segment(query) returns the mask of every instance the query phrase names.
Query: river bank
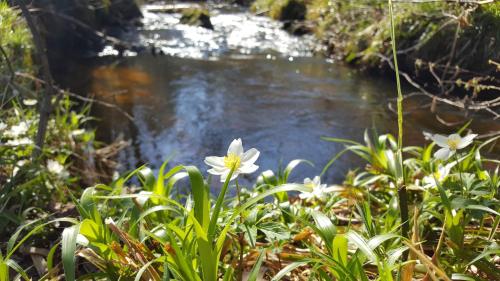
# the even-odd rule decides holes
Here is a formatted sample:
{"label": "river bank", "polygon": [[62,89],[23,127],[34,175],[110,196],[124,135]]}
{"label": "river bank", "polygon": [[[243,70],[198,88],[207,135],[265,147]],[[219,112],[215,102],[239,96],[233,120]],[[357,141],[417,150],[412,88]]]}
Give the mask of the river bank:
{"label": "river bank", "polygon": [[[396,2],[395,7],[395,25],[399,59],[402,72],[407,73],[409,78],[425,91],[443,97],[457,96],[462,98],[466,96],[471,100],[490,100],[498,97],[500,82],[498,64],[500,60],[500,3],[494,1],[481,5],[470,3],[461,4],[437,1],[432,3],[408,3]],[[292,31],[297,28],[304,27],[317,36],[322,42],[325,55],[374,72],[386,72],[391,69],[390,26],[387,5],[382,1],[357,1],[353,2],[317,0],[311,1],[291,0],[287,1],[257,0],[252,5],[251,10],[258,14],[265,14],[277,20],[281,20]]]}

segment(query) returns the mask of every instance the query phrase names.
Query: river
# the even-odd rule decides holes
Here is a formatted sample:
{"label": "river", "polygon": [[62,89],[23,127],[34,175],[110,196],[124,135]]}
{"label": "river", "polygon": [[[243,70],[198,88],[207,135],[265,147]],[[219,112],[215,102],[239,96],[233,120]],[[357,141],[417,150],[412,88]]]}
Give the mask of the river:
{"label": "river", "polygon": [[[95,105],[93,111],[98,120],[97,133],[99,140],[109,142],[119,137],[132,140],[132,145],[121,152],[118,157],[124,171],[146,163],[157,169],[166,158],[172,157],[171,164],[193,164],[205,169],[203,162],[205,155],[224,155],[228,145],[234,138],[242,138],[245,149],[254,147],[261,151],[261,156],[257,163],[262,171],[279,167],[294,159],[306,159],[315,163],[314,167],[304,166],[298,169],[293,179],[298,180],[318,174],[329,160],[342,149],[342,145],[324,141],[322,135],[362,141],[364,130],[374,128],[381,133],[397,133],[396,115],[387,107],[396,95],[395,84],[391,79],[368,75],[313,54],[312,49],[316,45],[312,36],[296,37],[283,31],[280,24],[267,18],[253,15],[241,8],[211,7],[213,30],[178,24],[180,14],[148,12],[148,6],[143,6],[144,26],[139,32],[139,40],[155,50],[137,54],[127,52],[124,57],[114,56],[117,51],[106,47],[100,57],[79,61],[59,75],[62,84],[81,94],[90,94],[99,100],[116,104],[135,117],[132,122],[117,110]],[[419,107],[429,101],[419,96],[404,103],[410,113],[405,116],[405,144],[422,144],[424,130],[437,133],[451,133],[454,129],[439,123],[429,109]],[[355,155],[345,155],[329,170],[324,179],[330,182],[340,182],[346,172],[362,163]],[[485,133],[500,129],[498,123],[478,115],[472,125],[473,130]],[[441,107],[439,117],[452,123],[463,120],[464,114],[453,109]],[[413,91],[408,86],[404,92]]]}

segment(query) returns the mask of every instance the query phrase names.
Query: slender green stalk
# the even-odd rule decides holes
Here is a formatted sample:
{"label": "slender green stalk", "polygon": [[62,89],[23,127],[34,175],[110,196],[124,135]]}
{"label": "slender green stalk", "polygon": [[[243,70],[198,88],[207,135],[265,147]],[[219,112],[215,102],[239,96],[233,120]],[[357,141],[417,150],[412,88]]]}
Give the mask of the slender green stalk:
{"label": "slender green stalk", "polygon": [[[244,232],[239,232],[238,235],[239,246],[240,250],[239,257],[238,273],[237,277],[239,281],[243,280],[243,275],[244,267],[243,263],[244,253]],[[240,188],[237,178],[235,182],[236,186],[238,201],[238,207],[242,206],[241,205],[241,197]],[[240,222],[240,226],[243,226],[244,221],[243,220],[243,216],[241,212],[239,216]]]}
{"label": "slender green stalk", "polygon": [[220,213],[227,189],[229,185],[230,181],[235,169],[235,167],[233,167],[229,173],[224,183],[220,193],[217,199],[209,225],[208,234],[210,240],[211,242],[214,238],[216,225],[217,225],[217,221]]}
{"label": "slender green stalk", "polygon": [[402,105],[403,97],[401,87],[398,64],[397,58],[395,30],[393,6],[392,0],[388,0],[391,26],[391,38],[393,58],[397,88],[397,102],[398,124],[398,146],[397,155],[399,170],[397,174],[396,185],[398,189],[399,204],[402,227],[402,236],[408,238],[409,228],[409,219],[408,202],[404,176],[402,148],[403,144],[403,103]]}

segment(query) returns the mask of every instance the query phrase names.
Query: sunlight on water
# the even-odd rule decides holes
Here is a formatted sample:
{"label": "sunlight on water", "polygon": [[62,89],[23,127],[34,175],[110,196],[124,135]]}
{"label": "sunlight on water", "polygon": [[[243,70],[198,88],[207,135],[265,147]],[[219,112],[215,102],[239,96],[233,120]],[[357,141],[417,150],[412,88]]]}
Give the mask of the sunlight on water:
{"label": "sunlight on water", "polygon": [[246,55],[267,53],[275,53],[282,56],[312,56],[311,51],[313,47],[313,36],[298,37],[291,35],[281,28],[281,23],[273,21],[266,17],[257,16],[247,12],[228,13],[220,10],[211,10],[211,20],[214,30],[194,26],[178,24],[181,14],[177,13],[153,13],[148,11],[148,6],[143,6],[144,22],[143,42],[148,46],[154,46],[165,54],[184,58],[215,59],[224,54],[233,53]]}

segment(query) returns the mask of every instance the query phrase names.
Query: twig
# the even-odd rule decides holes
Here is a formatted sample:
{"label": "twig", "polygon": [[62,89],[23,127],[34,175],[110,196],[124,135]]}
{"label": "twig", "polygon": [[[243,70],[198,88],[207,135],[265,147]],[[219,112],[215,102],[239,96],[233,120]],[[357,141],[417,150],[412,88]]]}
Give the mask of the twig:
{"label": "twig", "polygon": [[[495,103],[491,104],[490,105],[491,101],[484,102],[480,103],[473,103],[466,106],[464,102],[458,101],[453,101],[449,99],[439,97],[431,93],[426,90],[419,84],[412,79],[408,73],[399,70],[399,74],[404,77],[407,82],[420,91],[420,94],[436,100],[442,103],[446,104],[462,109],[483,110],[488,112],[494,115],[494,119],[500,118],[500,114],[492,110],[489,106],[496,105],[494,106],[500,105]],[[379,53],[375,55],[379,57],[383,60],[388,64],[390,68],[394,70],[394,66],[390,59],[382,54]]]}
{"label": "twig", "polygon": [[15,73],[10,60],[4,48],[0,44],[0,52],[2,53],[2,57],[3,56],[10,74],[10,80],[13,81],[15,76]]}
{"label": "twig", "polygon": [[[112,108],[116,110],[122,114],[128,119],[131,121],[134,121],[134,117],[124,110],[118,106],[114,104],[86,97],[81,96],[77,94],[64,90],[56,86],[53,87],[58,91],[59,94],[67,95],[80,100],[82,101],[94,103],[110,108]],[[24,73],[16,72],[16,75],[20,77],[27,78],[42,84],[46,84],[46,82],[45,81],[31,75],[27,73]]]}
{"label": "twig", "polygon": [[111,44],[123,46],[128,49],[129,49],[133,46],[129,43],[112,36],[110,36],[102,32],[98,31],[81,21],[73,17],[63,13],[56,12],[51,10],[39,8],[33,8],[29,10],[32,12],[42,12],[50,14],[59,17],[68,21],[75,24],[80,27],[87,30],[97,37],[103,39]]}

